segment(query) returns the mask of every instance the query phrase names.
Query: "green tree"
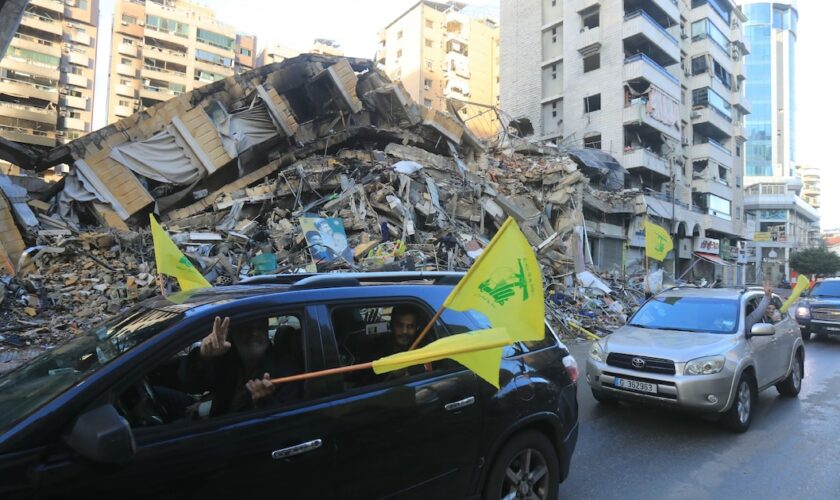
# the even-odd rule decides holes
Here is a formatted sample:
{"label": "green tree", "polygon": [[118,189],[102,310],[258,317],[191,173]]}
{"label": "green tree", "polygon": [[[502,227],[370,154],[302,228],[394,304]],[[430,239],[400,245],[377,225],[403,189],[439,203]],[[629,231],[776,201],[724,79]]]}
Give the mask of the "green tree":
{"label": "green tree", "polygon": [[792,254],[790,261],[791,267],[800,273],[809,275],[813,274],[820,275],[833,275],[840,271],[840,256],[824,248],[810,248]]}

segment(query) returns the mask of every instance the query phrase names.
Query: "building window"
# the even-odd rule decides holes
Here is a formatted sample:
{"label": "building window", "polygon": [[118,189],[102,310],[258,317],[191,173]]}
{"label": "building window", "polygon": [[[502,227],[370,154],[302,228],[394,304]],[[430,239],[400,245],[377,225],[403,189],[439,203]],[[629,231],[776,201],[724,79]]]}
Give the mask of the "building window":
{"label": "building window", "polygon": [[552,117],[555,118],[557,117],[557,101],[553,101],[555,102],[552,102]]}
{"label": "building window", "polygon": [[402,49],[398,49],[396,54],[397,58],[400,58],[402,55]]}
{"label": "building window", "polygon": [[583,58],[583,67],[584,73],[592,71],[600,68],[600,53],[596,53],[589,56]]}
{"label": "building window", "polygon": [[430,70],[434,69],[433,68],[433,61],[430,59],[426,59],[425,62],[425,67]]}
{"label": "building window", "polygon": [[424,106],[430,108],[432,107],[432,103],[431,99],[425,98],[424,97],[423,104]]}
{"label": "building window", "polygon": [[235,42],[235,39],[227,37],[221,34],[198,28],[197,30],[196,37],[197,41],[216,47],[229,50],[233,50]]}
{"label": "building window", "polygon": [[596,94],[584,98],[584,112],[588,113],[600,110],[601,108],[601,94]]}
{"label": "building window", "polygon": [[121,64],[129,65],[133,63],[132,62],[130,59],[126,58],[122,57],[124,58],[121,58]]}
{"label": "building window", "polygon": [[433,28],[434,26],[433,20],[427,19],[426,18],[425,23],[426,28]]}
{"label": "building window", "polygon": [[552,79],[557,79],[557,64],[552,64],[551,67],[551,71]]}
{"label": "building window", "polygon": [[557,43],[557,28],[552,28],[551,32],[552,36],[552,43]]}
{"label": "building window", "polygon": [[595,8],[581,13],[581,17],[582,25],[581,31],[598,27],[600,24],[599,8]]}
{"label": "building window", "polygon": [[583,143],[583,147],[586,148],[597,149],[601,149],[602,140],[601,139],[601,134],[592,134],[584,137]]}
{"label": "building window", "polygon": [[397,32],[397,39],[401,39],[403,36],[403,31],[401,30]]}
{"label": "building window", "polygon": [[692,75],[698,75],[707,72],[707,61],[705,55],[695,57],[691,59],[691,67]]}
{"label": "building window", "polygon": [[425,39],[425,46],[429,48],[432,48],[433,46],[433,41],[430,39]]}
{"label": "building window", "polygon": [[431,90],[432,86],[432,80],[428,79],[424,79],[424,89],[427,90]]}
{"label": "building window", "polygon": [[137,18],[126,14],[122,14],[121,19],[123,23],[130,24],[137,24]]}
{"label": "building window", "polygon": [[250,50],[246,48],[240,48],[240,54],[245,56],[250,57],[252,54],[251,50]]}

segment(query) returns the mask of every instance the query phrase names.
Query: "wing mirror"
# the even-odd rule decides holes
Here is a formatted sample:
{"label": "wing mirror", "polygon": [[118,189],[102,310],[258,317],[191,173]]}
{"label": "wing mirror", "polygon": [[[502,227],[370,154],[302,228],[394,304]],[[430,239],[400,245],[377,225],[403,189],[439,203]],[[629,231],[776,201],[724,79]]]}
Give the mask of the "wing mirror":
{"label": "wing mirror", "polygon": [[775,326],[771,324],[767,323],[757,323],[752,326],[749,336],[771,336],[775,334]]}
{"label": "wing mirror", "polygon": [[94,461],[102,463],[125,463],[132,459],[135,451],[135,442],[129,423],[110,404],[93,409],[79,416],[68,433],[63,436],[64,443],[81,455]]}

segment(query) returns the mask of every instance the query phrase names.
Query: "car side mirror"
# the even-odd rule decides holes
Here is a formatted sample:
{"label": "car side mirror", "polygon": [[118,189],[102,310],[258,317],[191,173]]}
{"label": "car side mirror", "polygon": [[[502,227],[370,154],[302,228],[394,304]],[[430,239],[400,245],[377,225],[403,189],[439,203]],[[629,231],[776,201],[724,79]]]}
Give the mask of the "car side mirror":
{"label": "car side mirror", "polygon": [[775,326],[771,324],[767,323],[757,323],[752,326],[749,336],[771,336],[775,334]]}
{"label": "car side mirror", "polygon": [[114,464],[127,462],[133,458],[135,450],[135,440],[129,424],[126,419],[121,416],[112,405],[108,404],[86,412],[77,418],[69,432],[63,436],[64,442],[79,454],[96,462]]}

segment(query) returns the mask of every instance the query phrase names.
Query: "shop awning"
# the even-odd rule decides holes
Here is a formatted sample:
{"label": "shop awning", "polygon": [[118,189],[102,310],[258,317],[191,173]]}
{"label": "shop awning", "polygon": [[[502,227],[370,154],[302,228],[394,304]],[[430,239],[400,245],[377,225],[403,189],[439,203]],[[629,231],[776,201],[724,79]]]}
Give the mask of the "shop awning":
{"label": "shop awning", "polygon": [[735,265],[731,263],[724,260],[718,256],[713,254],[703,253],[699,252],[695,252],[694,255],[699,258],[706,261],[711,263],[726,266]]}

